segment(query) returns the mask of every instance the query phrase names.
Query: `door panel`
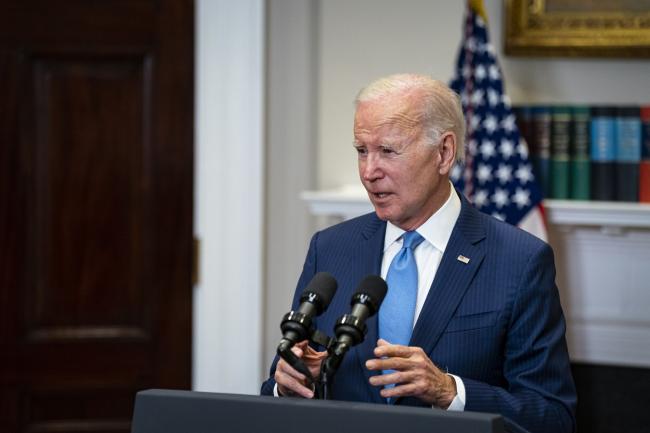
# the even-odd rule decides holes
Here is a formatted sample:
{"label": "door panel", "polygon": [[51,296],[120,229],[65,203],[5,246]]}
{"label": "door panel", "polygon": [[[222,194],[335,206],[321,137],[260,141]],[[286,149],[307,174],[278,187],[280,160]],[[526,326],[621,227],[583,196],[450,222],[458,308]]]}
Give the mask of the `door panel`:
{"label": "door panel", "polygon": [[145,281],[150,280],[143,270],[152,268],[143,263],[152,259],[143,255],[143,243],[151,242],[152,234],[146,225],[144,211],[151,201],[144,185],[151,184],[150,174],[144,171],[142,162],[151,155],[142,155],[148,147],[143,138],[151,133],[143,130],[142,119],[151,115],[143,96],[149,83],[143,59],[46,60],[36,58],[31,64],[35,95],[35,137],[34,156],[27,162],[35,165],[26,169],[37,174],[29,213],[32,217],[33,249],[29,262],[37,272],[33,273],[27,298],[25,325],[27,338],[47,339],[149,335],[144,322],[151,304],[145,301]]}
{"label": "door panel", "polygon": [[151,387],[190,388],[191,373],[191,265],[193,157],[193,4],[192,0],[4,1],[0,5],[0,238],[0,432],[129,432],[135,391]]}

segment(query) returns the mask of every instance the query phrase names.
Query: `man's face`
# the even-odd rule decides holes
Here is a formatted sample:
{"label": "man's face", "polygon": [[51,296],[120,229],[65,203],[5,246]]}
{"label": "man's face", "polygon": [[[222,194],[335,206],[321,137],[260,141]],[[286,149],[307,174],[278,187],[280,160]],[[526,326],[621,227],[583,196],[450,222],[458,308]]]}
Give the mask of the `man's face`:
{"label": "man's face", "polygon": [[[441,146],[429,146],[417,111],[413,109],[409,99],[389,98],[378,101],[363,102],[358,105],[354,123],[355,148],[358,154],[358,164],[360,177],[378,216],[383,220],[387,220],[405,230],[415,229],[427,220],[446,200],[449,194],[448,169]],[[441,141],[447,136],[443,134]]]}

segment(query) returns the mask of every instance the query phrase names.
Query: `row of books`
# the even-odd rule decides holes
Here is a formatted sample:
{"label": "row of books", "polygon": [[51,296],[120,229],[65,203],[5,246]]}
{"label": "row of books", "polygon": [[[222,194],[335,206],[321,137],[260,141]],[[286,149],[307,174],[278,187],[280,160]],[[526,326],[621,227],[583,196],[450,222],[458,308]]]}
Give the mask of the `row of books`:
{"label": "row of books", "polygon": [[515,106],[515,113],[520,132],[528,144],[535,174],[546,198],[560,199],[650,202],[650,106],[526,106]]}

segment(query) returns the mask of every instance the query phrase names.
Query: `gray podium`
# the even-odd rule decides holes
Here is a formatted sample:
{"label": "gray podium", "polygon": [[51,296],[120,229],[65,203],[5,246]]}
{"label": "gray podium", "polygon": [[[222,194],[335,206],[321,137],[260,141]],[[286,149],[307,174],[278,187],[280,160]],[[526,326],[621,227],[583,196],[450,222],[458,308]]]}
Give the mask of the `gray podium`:
{"label": "gray podium", "polygon": [[398,432],[419,433],[453,432],[458,433],[505,433],[503,418],[499,415],[465,412],[449,412],[432,409],[337,401],[307,400],[302,399],[164,390],[148,390],[137,393],[132,428],[132,433],[283,433],[338,433],[351,432],[394,433]]}

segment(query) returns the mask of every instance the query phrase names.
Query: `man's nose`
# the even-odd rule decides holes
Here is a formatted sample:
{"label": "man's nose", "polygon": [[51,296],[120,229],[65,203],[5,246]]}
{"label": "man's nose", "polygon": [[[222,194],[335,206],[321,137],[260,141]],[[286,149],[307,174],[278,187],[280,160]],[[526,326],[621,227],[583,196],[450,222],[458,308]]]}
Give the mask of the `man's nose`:
{"label": "man's nose", "polygon": [[364,181],[372,181],[377,179],[381,177],[381,167],[380,160],[377,154],[373,153],[369,153],[361,165],[361,175]]}

